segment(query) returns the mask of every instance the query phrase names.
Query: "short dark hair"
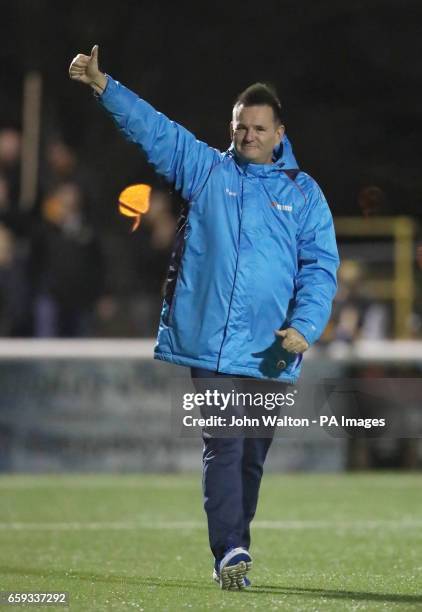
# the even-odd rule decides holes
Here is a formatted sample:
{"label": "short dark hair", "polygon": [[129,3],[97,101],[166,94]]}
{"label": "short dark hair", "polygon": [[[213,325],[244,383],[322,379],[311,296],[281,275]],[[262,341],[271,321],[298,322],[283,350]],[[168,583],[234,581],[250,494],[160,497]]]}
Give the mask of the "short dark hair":
{"label": "short dark hair", "polygon": [[241,105],[245,106],[245,107],[257,105],[268,105],[273,109],[274,119],[277,123],[283,123],[282,110],[281,103],[274,87],[268,84],[258,82],[249,86],[241,93],[240,93],[235,101],[233,109]]}

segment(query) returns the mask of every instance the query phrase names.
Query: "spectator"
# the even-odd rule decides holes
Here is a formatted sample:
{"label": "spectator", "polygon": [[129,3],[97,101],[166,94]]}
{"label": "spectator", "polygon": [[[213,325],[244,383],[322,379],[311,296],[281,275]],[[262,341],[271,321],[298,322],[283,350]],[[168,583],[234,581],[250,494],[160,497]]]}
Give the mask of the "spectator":
{"label": "spectator", "polygon": [[42,219],[33,233],[31,255],[31,267],[34,286],[34,334],[38,337],[72,337],[89,335],[94,303],[101,293],[103,284],[103,262],[101,250],[91,227],[86,223],[82,211],[82,194],[77,184],[70,182],[57,187],[42,203]]}
{"label": "spectator", "polygon": [[0,173],[6,180],[8,187],[8,199],[9,205],[17,205],[19,198],[20,164],[21,146],[21,136],[19,131],[10,127],[0,130]]}
{"label": "spectator", "polygon": [[363,272],[362,267],[356,262],[352,260],[343,260],[338,273],[339,288],[334,301],[329,336],[325,336],[325,340],[332,340],[352,343],[358,339],[382,339],[388,335],[388,314],[385,306],[381,303],[375,301],[365,294],[362,288]]}
{"label": "spectator", "polygon": [[8,181],[5,175],[0,173],[0,215],[7,214],[10,204],[10,198],[9,191],[10,193],[9,185]]}
{"label": "spectator", "polygon": [[28,299],[27,282],[24,263],[19,255],[15,238],[12,232],[4,225],[0,222],[0,336],[4,337],[28,335],[30,327],[30,320],[29,313],[27,309]]}
{"label": "spectator", "polygon": [[77,170],[77,158],[75,153],[66,143],[59,139],[56,139],[46,145],[46,165],[43,180],[43,188],[46,192],[50,192],[62,184],[71,181],[75,181]]}
{"label": "spectator", "polygon": [[382,189],[374,185],[366,186],[361,189],[358,195],[358,205],[364,217],[380,216],[386,213],[386,199],[385,194]]}
{"label": "spectator", "polygon": [[164,295],[163,288],[169,264],[176,226],[176,222],[172,212],[172,208],[169,194],[164,191],[152,191],[150,208],[147,214],[142,217],[141,225],[133,245],[135,253],[137,273],[140,283],[136,298],[135,312],[134,313],[139,335],[146,336],[154,336],[157,332],[162,300]]}

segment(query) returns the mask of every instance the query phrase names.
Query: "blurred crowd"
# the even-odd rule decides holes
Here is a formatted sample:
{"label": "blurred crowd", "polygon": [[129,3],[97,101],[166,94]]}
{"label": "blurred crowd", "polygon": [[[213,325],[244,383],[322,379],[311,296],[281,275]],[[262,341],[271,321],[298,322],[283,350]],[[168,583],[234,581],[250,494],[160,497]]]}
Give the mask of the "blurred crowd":
{"label": "blurred crowd", "polygon": [[[395,339],[396,335],[394,301],[385,286],[394,286],[394,276],[397,272],[395,268],[397,251],[393,241],[393,236],[365,236],[351,238],[338,236],[341,263],[338,273],[338,290],[333,305],[332,315],[321,341],[326,344],[334,342],[351,344],[358,340],[372,340]],[[414,281],[413,306],[408,318],[402,325],[406,338],[417,339],[422,338],[422,245],[418,238],[418,227],[415,223],[415,242],[412,247],[414,253],[410,274]],[[380,218],[391,215],[385,193],[379,186],[369,185],[362,188],[357,195],[356,215],[366,222],[375,217]]]}
{"label": "blurred crowd", "polygon": [[[149,214],[143,216],[139,230],[132,235],[126,225],[118,240],[103,230],[93,217],[90,202],[94,181],[88,182],[82,173],[76,152],[60,138],[53,139],[44,146],[36,202],[30,203],[21,201],[20,187],[21,173],[21,135],[18,129],[10,127],[0,130],[0,337],[150,337],[155,335],[161,306],[162,293],[176,225],[173,198],[167,190],[153,189]],[[371,242],[372,254],[365,260],[366,243],[358,240],[351,251],[341,252],[342,262],[339,272],[339,286],[331,319],[321,343],[341,342],[352,343],[358,339],[381,339],[394,337],[393,308],[391,301],[380,298],[371,288],[371,279],[383,256],[386,244]],[[363,188],[357,196],[356,215],[365,219],[388,214],[385,194],[378,186],[370,185]],[[406,324],[410,337],[422,338],[421,280],[422,270],[422,247],[416,244],[414,272],[416,284],[415,310]],[[392,271],[394,266],[391,260],[385,264]]]}
{"label": "blurred crowd", "polygon": [[[16,128],[0,129],[0,337],[147,337],[155,335],[160,311],[162,289],[176,224],[170,193],[154,189],[148,214],[142,220],[141,229],[134,235],[130,235],[129,225],[120,227],[126,238],[123,250],[92,218],[89,189],[74,150],[59,138],[49,143],[45,147],[36,203],[21,202],[20,195],[21,157],[21,135]],[[126,283],[115,282],[114,275],[126,277]]]}

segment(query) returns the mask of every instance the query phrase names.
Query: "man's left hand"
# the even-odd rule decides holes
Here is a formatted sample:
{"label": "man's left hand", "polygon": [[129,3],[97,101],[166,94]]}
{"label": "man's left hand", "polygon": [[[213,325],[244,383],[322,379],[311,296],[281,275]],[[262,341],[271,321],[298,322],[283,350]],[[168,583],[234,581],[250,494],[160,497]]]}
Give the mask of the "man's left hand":
{"label": "man's left hand", "polygon": [[291,327],[283,330],[276,330],[275,333],[278,336],[284,339],[282,342],[282,347],[289,352],[294,353],[302,353],[308,349],[309,345],[302,334],[301,334],[294,328]]}

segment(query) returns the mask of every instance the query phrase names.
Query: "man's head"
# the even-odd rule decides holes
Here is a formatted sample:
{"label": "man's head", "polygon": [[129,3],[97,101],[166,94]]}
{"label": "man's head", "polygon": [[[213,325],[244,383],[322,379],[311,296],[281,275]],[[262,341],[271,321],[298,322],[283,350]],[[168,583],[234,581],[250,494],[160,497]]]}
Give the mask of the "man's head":
{"label": "man's head", "polygon": [[237,154],[246,161],[259,164],[267,164],[272,163],[272,157],[274,148],[279,145],[284,133],[284,127],[281,114],[281,104],[274,90],[266,84],[256,83],[249,87],[238,96],[233,108],[233,117],[230,126],[232,140]]}

